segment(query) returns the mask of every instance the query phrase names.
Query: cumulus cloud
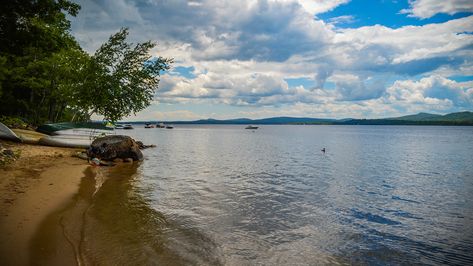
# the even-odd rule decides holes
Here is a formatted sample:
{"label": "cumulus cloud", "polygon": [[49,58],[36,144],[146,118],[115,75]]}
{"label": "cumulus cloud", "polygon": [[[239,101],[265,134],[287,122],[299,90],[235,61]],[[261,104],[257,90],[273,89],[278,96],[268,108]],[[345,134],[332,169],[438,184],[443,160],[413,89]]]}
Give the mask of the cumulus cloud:
{"label": "cumulus cloud", "polygon": [[467,108],[471,108],[473,101],[473,82],[458,82],[439,76],[435,75],[423,78],[418,81],[409,80],[397,81],[390,87],[387,90],[386,101],[399,109],[414,112],[412,111],[449,110],[454,110],[459,107]]}
{"label": "cumulus cloud", "polygon": [[[367,116],[379,114],[394,114],[426,108],[448,110],[456,108],[472,108],[471,91],[465,85],[445,78],[454,75],[469,75],[473,69],[473,16],[455,19],[442,23],[394,28],[378,25],[347,29],[336,28],[335,24],[354,20],[351,16],[336,17],[329,21],[320,20],[314,15],[328,11],[349,1],[262,0],[222,1],[200,0],[153,1],[101,0],[87,1],[81,0],[82,9],[78,17],[72,20],[73,33],[87,51],[92,52],[113,33],[123,26],[130,27],[132,41],[156,40],[159,44],[153,53],[160,56],[173,57],[176,65],[193,69],[191,76],[180,75],[176,70],[163,75],[156,96],[156,102],[174,104],[220,104],[262,108],[275,113],[296,111],[321,116],[327,114],[338,115],[354,112]],[[288,85],[286,79],[302,79],[314,81],[310,87]],[[411,1],[412,15],[421,3],[430,1]],[[426,86],[428,80],[433,86]]]}
{"label": "cumulus cloud", "polygon": [[401,13],[408,14],[412,17],[415,17],[423,19],[429,18],[439,13],[443,13],[451,15],[461,12],[473,12],[473,2],[470,0],[451,0],[447,1],[441,0],[410,0],[409,2],[410,8],[401,10]]}
{"label": "cumulus cloud", "polygon": [[430,24],[422,26],[406,26],[396,29],[378,25],[353,29],[340,30],[336,35],[331,49],[336,53],[339,65],[348,69],[367,70],[383,72],[395,72],[401,74],[416,75],[431,71],[445,64],[454,64],[458,66],[465,63],[465,58],[472,58],[473,35],[464,33],[473,27],[473,16],[454,20],[439,24]]}
{"label": "cumulus cloud", "polygon": [[372,78],[367,78],[363,79],[357,76],[350,74],[338,74],[331,77],[330,79],[336,86],[336,90],[339,95],[337,99],[344,101],[357,101],[373,99],[378,98],[384,93],[385,89],[384,82],[381,80],[372,80]]}
{"label": "cumulus cloud", "polygon": [[297,3],[301,6],[309,13],[313,15],[313,14],[317,14],[327,12],[332,10],[338,6],[349,2],[351,0],[273,0],[271,1],[280,2],[284,2]]}

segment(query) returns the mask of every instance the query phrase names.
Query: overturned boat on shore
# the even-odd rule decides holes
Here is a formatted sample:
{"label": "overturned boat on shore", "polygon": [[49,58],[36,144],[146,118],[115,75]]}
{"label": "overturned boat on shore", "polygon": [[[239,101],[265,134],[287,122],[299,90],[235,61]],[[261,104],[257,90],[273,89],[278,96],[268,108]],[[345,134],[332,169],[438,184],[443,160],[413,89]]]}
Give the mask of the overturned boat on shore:
{"label": "overturned boat on shore", "polygon": [[0,137],[1,139],[5,139],[14,141],[21,142],[21,140],[12,130],[2,123],[0,121]]}
{"label": "overturned boat on shore", "polygon": [[60,132],[66,130],[71,130],[88,131],[88,133],[96,131],[101,131],[105,132],[109,131],[112,132],[114,127],[110,127],[103,123],[97,122],[79,122],[75,123],[71,122],[63,122],[61,123],[57,123],[45,124],[38,127],[35,131],[49,135],[56,135],[58,131]]}
{"label": "overturned boat on shore", "polygon": [[47,146],[59,147],[78,148],[88,148],[91,144],[95,138],[90,138],[78,136],[66,136],[57,135],[53,136],[47,136],[40,139],[38,143],[39,144]]}

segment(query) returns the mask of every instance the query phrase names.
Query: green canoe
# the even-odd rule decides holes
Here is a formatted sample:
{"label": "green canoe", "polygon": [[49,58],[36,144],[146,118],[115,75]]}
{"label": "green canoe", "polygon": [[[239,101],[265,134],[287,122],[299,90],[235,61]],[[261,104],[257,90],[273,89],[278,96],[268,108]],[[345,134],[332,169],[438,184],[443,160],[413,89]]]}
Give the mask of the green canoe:
{"label": "green canoe", "polygon": [[78,128],[88,128],[93,129],[110,130],[114,130],[111,128],[106,126],[105,124],[97,122],[80,122],[76,123],[68,122],[64,122],[60,123],[46,124],[40,126],[35,130],[37,131],[46,134],[50,135],[54,134],[55,131],[71,129]]}

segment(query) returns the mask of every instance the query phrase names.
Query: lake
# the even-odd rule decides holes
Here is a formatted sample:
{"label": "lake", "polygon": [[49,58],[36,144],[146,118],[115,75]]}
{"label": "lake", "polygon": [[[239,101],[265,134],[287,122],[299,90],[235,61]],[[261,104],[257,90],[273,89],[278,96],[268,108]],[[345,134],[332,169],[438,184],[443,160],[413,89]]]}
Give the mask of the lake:
{"label": "lake", "polygon": [[264,125],[257,130],[246,130],[241,125],[176,125],[174,129],[145,129],[137,125],[133,131],[120,131],[148,144],[156,144],[157,148],[144,150],[145,160],[139,164],[128,164],[111,168],[101,168],[81,184],[82,202],[88,206],[84,218],[84,240],[81,248],[84,258],[96,264],[275,265],[342,264],[396,265],[401,264],[464,265],[473,263],[473,139],[473,127],[399,126],[268,126]]}

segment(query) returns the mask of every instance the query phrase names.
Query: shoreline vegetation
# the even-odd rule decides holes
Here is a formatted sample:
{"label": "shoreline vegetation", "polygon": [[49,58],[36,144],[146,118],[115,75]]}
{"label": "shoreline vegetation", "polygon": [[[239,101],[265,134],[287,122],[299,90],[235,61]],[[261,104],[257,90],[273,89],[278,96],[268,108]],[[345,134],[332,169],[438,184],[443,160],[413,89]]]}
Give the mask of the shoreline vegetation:
{"label": "shoreline vegetation", "polygon": [[145,109],[152,101],[159,84],[161,72],[169,70],[173,62],[173,58],[165,58],[151,53],[157,42],[151,41],[132,43],[128,40],[129,30],[125,27],[113,34],[92,54],[86,53],[71,33],[71,23],[67,16],[77,16],[81,7],[69,0],[53,1],[26,1],[6,1],[0,11],[0,115],[9,118],[19,118],[30,125],[38,126],[46,123],[69,122],[88,122],[93,114],[102,116],[104,120],[113,122]]}

